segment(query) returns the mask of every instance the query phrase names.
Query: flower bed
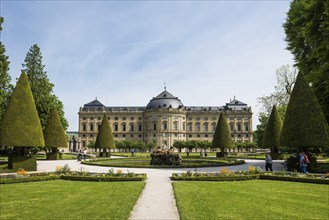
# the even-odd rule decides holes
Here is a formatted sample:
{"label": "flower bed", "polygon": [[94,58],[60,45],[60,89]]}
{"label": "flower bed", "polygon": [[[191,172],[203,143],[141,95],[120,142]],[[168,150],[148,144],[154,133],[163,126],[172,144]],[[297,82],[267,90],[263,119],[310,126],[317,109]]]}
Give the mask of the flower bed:
{"label": "flower bed", "polygon": [[259,179],[270,180],[288,181],[297,182],[310,183],[325,184],[329,184],[329,174],[305,174],[293,172],[275,172],[273,173],[264,173],[259,176]]}
{"label": "flower bed", "polygon": [[248,171],[239,171],[233,172],[228,169],[222,168],[220,172],[214,173],[205,173],[194,171],[188,171],[185,173],[173,173],[171,179],[177,181],[181,180],[186,181],[237,181],[258,179],[267,180],[271,180],[288,181],[308,183],[325,184],[329,184],[329,174],[305,174],[293,172],[270,172],[266,173],[260,171],[262,170],[259,167],[249,166]]}
{"label": "flower bed", "polygon": [[20,183],[27,182],[44,181],[60,179],[66,180],[79,181],[99,181],[97,182],[104,181],[108,182],[119,181],[142,181],[146,180],[146,174],[136,174],[127,170],[127,173],[125,173],[121,170],[116,170],[116,174],[112,168],[106,173],[101,173],[79,172],[72,172],[69,167],[66,165],[62,167],[60,166],[56,167],[56,172],[29,173],[22,169],[19,170],[15,173],[6,174],[2,174],[0,180],[0,184]]}
{"label": "flower bed", "polygon": [[146,168],[188,168],[205,167],[226,166],[237,165],[245,163],[245,160],[227,159],[220,160],[216,159],[183,159],[182,164],[180,165],[150,165],[150,160],[148,159],[134,158],[117,158],[115,159],[98,159],[86,161],[82,161],[81,163],[87,165],[99,166],[112,167],[123,167]]}

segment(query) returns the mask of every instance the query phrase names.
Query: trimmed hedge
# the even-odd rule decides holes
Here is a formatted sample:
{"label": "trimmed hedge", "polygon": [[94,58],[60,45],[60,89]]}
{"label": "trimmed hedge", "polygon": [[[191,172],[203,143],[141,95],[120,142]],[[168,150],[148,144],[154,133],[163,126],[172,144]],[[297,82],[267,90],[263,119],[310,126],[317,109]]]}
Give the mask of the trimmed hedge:
{"label": "trimmed hedge", "polygon": [[58,175],[51,173],[30,173],[26,176],[14,174],[12,174],[2,175],[0,179],[0,184],[22,183],[27,182],[46,181],[59,179],[77,181],[91,181],[106,182],[127,181],[142,181],[146,180],[147,175],[145,174],[134,174],[136,175],[132,177],[126,176],[128,175],[122,176],[109,176],[105,174],[105,176],[92,176],[72,175],[68,174],[64,175]]}
{"label": "trimmed hedge", "polygon": [[121,176],[85,176],[69,175],[65,175],[61,176],[61,179],[65,180],[78,181],[88,181],[107,182],[126,181],[142,181],[146,180],[146,174],[137,174],[137,175],[133,177]]}
{"label": "trimmed hedge", "polygon": [[297,182],[308,183],[325,184],[329,184],[329,179],[313,178],[306,178],[298,177],[288,176],[284,176],[266,175],[261,175],[260,174],[259,179],[268,180],[273,180],[286,181]]}
{"label": "trimmed hedge", "polygon": [[0,184],[5,184],[22,183],[29,182],[46,181],[59,179],[62,177],[58,175],[54,175],[50,176],[50,175],[48,176],[31,176],[21,177],[9,178],[5,178],[1,177],[0,180]]}
{"label": "trimmed hedge", "polygon": [[178,176],[174,174],[173,175],[171,178],[171,180],[180,181],[240,181],[258,179],[259,177],[259,175],[252,175],[234,176],[193,176],[195,177],[187,176]]}
{"label": "trimmed hedge", "polygon": [[[192,163],[195,162],[200,162],[200,164],[185,164],[184,166],[184,161],[183,159],[183,164],[179,165],[149,165],[151,164],[144,165],[138,164],[138,161],[145,161],[141,159],[136,160],[137,163],[126,163],[128,164],[117,163],[107,164],[99,163],[97,162],[108,161],[105,159],[98,159],[100,160],[90,161],[82,161],[81,164],[96,166],[111,167],[121,167],[126,168],[124,167],[131,168],[156,168],[154,169],[161,168],[189,168],[210,167],[217,167],[228,166],[244,164],[245,162],[244,160],[240,160],[236,161],[233,163],[217,162],[217,164],[215,159],[205,160],[199,160],[201,159],[195,160],[185,160],[185,162],[188,161]],[[133,159],[128,159],[124,158],[124,160],[131,161],[135,160]],[[121,160],[119,159],[110,159],[110,161]],[[205,162],[209,162],[209,164],[204,164]]]}
{"label": "trimmed hedge", "polygon": [[[285,176],[275,175],[253,174],[246,175],[232,176],[183,176],[179,173],[177,177],[177,173],[173,173],[171,179],[171,180],[178,181],[239,181],[256,179],[267,180],[289,181],[296,182],[306,183],[325,184],[329,184],[329,179],[327,178],[313,178],[303,177]],[[322,175],[314,175],[319,177]]]}
{"label": "trimmed hedge", "polygon": [[37,169],[37,161],[35,156],[9,156],[8,159],[8,169],[12,169],[15,170],[21,168],[22,168],[27,171],[36,171]]}

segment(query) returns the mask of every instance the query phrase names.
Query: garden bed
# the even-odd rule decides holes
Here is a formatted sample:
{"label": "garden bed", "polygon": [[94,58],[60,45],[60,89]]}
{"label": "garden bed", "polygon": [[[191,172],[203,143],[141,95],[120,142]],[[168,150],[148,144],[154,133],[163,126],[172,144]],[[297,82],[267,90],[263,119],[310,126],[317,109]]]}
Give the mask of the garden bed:
{"label": "garden bed", "polygon": [[142,181],[146,180],[147,174],[136,174],[132,172],[127,171],[127,173],[123,173],[122,170],[117,170],[116,174],[112,168],[108,173],[100,173],[78,172],[73,172],[69,170],[69,168],[64,166],[64,170],[61,166],[61,170],[54,172],[29,173],[24,170],[17,171],[17,173],[3,174],[0,175],[0,184],[5,184],[18,183],[29,182],[44,181],[60,179],[64,180],[81,181],[89,181],[106,182],[129,181]]}
{"label": "garden bed", "polygon": [[150,165],[150,160],[148,159],[134,158],[117,158],[115,159],[98,159],[86,161],[82,161],[81,163],[87,165],[101,166],[110,167],[123,167],[146,168],[188,168],[207,167],[226,166],[237,165],[245,163],[245,161],[243,160],[230,159],[226,160],[212,159],[183,159],[182,164],[180,165]]}
{"label": "garden bed", "polygon": [[171,179],[177,181],[237,181],[258,179],[265,180],[270,180],[287,181],[308,183],[325,184],[329,184],[329,174],[305,174],[293,172],[277,172],[261,173],[259,168],[250,165],[248,171],[238,171],[234,172],[224,168],[218,173],[209,173],[188,171],[185,173],[173,173]]}

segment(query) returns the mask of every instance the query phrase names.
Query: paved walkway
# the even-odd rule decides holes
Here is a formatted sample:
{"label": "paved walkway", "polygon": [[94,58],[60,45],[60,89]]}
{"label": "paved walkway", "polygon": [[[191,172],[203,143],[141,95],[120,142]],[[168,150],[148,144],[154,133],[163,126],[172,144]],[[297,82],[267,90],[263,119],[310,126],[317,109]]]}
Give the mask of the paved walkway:
{"label": "paved walkway", "polygon": [[[174,173],[185,172],[189,170],[195,170],[190,168],[179,168],[157,169],[129,168],[114,168],[115,172],[119,169],[123,170],[125,172],[128,170],[135,173],[147,173],[147,178],[146,185],[130,216],[130,220],[145,219],[163,219],[178,220],[179,216],[174,196],[171,182],[169,178],[173,172]],[[72,171],[84,171],[106,173],[112,168],[106,167],[84,165],[74,160],[60,160],[56,161],[38,161],[38,171],[55,171],[57,165],[62,166],[68,164]],[[260,166],[263,170],[266,162],[259,160],[245,160],[246,164],[231,166],[227,166],[225,167],[233,171],[240,170],[247,170],[249,165]],[[219,172],[221,168],[219,167],[210,167],[206,168],[198,168],[197,172]],[[274,161],[273,167],[274,171],[282,170],[284,167],[280,164],[284,161]]]}

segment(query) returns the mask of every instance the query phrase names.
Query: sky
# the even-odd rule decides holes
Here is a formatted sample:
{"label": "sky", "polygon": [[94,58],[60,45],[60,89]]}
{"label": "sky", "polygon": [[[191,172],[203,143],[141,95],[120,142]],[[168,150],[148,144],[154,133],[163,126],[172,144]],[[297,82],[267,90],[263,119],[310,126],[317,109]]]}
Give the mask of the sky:
{"label": "sky", "polygon": [[149,101],[163,91],[165,82],[168,91],[179,98],[185,106],[222,106],[235,96],[237,100],[247,103],[253,109],[253,129],[258,123],[258,115],[261,106],[257,102],[258,97],[272,93],[276,82],[275,70],[284,64],[294,65],[292,54],[286,50],[285,34],[282,27],[289,9],[290,1],[120,1],[8,1],[0,0],[0,14],[5,20],[1,35],[10,63],[10,74],[14,85],[21,72],[25,57],[32,45],[37,44],[41,49],[43,60],[50,82],[54,84],[54,92],[63,103],[66,117],[69,123],[68,131],[78,131],[78,116],[79,108],[96,98],[106,106],[146,106]]}

